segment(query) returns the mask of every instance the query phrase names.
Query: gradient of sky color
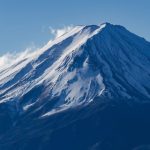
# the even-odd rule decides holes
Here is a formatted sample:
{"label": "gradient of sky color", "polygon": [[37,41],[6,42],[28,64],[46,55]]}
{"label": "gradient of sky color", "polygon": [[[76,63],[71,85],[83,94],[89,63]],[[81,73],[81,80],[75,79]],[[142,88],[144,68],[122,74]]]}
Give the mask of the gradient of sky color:
{"label": "gradient of sky color", "polygon": [[35,45],[39,47],[43,45],[52,38],[48,27],[59,28],[73,24],[73,25],[86,24],[99,24],[103,22],[110,22],[110,23],[123,25],[131,31],[145,38],[150,41],[150,29],[149,31],[150,23],[150,0],[0,0],[0,55],[1,55],[7,52],[19,51],[23,50],[28,47],[31,47]]}

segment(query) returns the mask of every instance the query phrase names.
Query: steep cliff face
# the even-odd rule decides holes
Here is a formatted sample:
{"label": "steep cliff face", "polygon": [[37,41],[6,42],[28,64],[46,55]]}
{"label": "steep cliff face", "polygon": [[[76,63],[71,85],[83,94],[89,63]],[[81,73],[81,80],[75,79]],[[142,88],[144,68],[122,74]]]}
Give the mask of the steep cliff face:
{"label": "steep cliff face", "polygon": [[[52,147],[48,149],[56,150],[62,147],[66,150],[70,148],[73,149],[91,150],[104,149],[112,150],[133,148],[137,144],[129,144],[130,140],[125,139],[130,135],[121,132],[118,136],[117,126],[119,125],[118,130],[122,130],[127,131],[130,122],[136,118],[131,124],[139,123],[137,117],[141,116],[137,110],[142,111],[141,115],[148,119],[147,115],[150,97],[150,43],[125,29],[124,27],[105,23],[99,26],[95,25],[85,26],[77,26],[67,33],[58,38],[46,46],[36,54],[11,65],[0,72],[0,106],[1,114],[0,118],[3,122],[0,126],[0,145],[4,149],[10,149],[11,146],[17,145],[14,150],[36,149],[43,150],[50,146]],[[66,132],[66,140],[70,140],[69,146],[63,145],[62,141],[66,143],[64,138]],[[123,144],[117,145],[117,140],[121,140]],[[90,136],[91,133],[91,137],[84,140],[80,138],[86,138],[86,135]],[[121,122],[128,123],[125,127]],[[131,126],[129,130],[134,130]],[[35,145],[36,141],[40,144]],[[76,147],[70,145],[75,145],[77,141]],[[143,129],[144,124],[141,124]],[[38,134],[36,139],[35,134]],[[105,138],[107,139],[105,144]]]}

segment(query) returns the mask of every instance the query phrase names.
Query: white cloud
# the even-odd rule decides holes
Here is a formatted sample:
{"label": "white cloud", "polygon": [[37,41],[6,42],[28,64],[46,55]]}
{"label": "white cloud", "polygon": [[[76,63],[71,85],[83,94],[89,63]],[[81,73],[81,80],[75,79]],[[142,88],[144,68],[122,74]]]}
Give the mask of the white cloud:
{"label": "white cloud", "polygon": [[55,29],[51,27],[49,27],[51,35],[52,34],[54,38],[55,39],[51,39],[43,48],[37,48],[32,42],[32,46],[29,48],[28,48],[25,50],[24,51],[11,53],[9,52],[1,56],[0,57],[0,70],[2,70],[7,67],[19,61],[20,60],[30,57],[32,57],[36,56],[44,50],[48,48],[49,46],[50,44],[51,46],[52,41],[61,36],[72,29],[73,27],[73,25],[69,25],[71,26],[64,26],[63,28]]}
{"label": "white cloud", "polygon": [[28,48],[24,50],[25,51],[11,53],[9,52],[1,56],[0,57],[0,70],[2,70],[7,67],[19,61],[34,55],[36,54],[35,52],[35,48],[31,47],[32,48]]}
{"label": "white cloud", "polygon": [[69,25],[71,26],[65,26],[61,28],[55,29],[51,27],[49,27],[50,31],[50,33],[55,37],[53,38],[57,38],[70,31],[73,27],[73,25]]}

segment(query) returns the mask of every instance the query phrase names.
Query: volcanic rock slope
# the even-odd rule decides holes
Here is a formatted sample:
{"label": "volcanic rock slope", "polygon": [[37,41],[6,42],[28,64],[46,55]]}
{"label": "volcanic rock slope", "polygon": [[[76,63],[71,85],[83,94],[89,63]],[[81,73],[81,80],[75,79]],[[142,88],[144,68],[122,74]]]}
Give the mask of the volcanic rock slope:
{"label": "volcanic rock slope", "polygon": [[48,43],[45,47],[38,51],[36,55],[32,55],[25,58],[14,63],[8,67],[0,71],[0,149],[7,150],[98,150],[136,150],[149,148],[150,140],[150,73],[150,43],[144,39],[130,32],[122,26],[105,23],[100,25],[77,26],[67,33]]}

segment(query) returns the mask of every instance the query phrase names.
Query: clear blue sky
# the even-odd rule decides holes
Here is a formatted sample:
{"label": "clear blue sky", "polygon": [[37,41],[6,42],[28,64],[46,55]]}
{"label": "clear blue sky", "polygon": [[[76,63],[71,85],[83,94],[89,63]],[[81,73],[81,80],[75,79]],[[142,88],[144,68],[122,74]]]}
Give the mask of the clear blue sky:
{"label": "clear blue sky", "polygon": [[42,45],[48,41],[51,37],[48,27],[51,26],[54,28],[58,28],[66,25],[66,26],[71,24],[75,25],[82,24],[98,24],[104,22],[110,22],[110,23],[123,25],[131,31],[145,38],[150,41],[150,0],[0,0],[0,56],[6,52],[11,51],[16,51],[23,50],[28,47],[32,46],[33,42],[37,47]]}

